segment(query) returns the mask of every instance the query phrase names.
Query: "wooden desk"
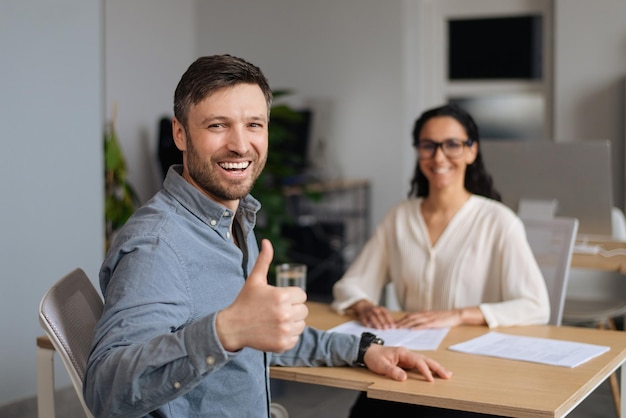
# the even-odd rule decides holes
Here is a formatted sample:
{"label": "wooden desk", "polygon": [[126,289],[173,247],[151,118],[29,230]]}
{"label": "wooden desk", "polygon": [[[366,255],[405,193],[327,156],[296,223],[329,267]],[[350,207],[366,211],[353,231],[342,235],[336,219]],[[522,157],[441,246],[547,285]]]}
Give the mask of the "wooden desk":
{"label": "wooden desk", "polygon": [[[576,268],[589,269],[603,271],[616,271],[626,275],[626,255],[616,255],[608,257],[598,254],[584,254],[574,253],[572,256],[571,266]],[[591,245],[599,245],[605,250],[624,249],[626,252],[626,242],[618,241],[608,241],[592,240],[590,239],[584,243]]]}
{"label": "wooden desk", "polygon": [[[438,379],[433,383],[424,382],[418,373],[410,373],[410,378],[405,382],[396,382],[363,369],[346,367],[271,367],[271,378],[365,391],[373,398],[514,417],[562,417],[568,414],[601,383],[626,361],[626,338],[622,332],[575,327],[529,326],[497,329],[501,333],[575,341],[611,346],[610,351],[575,368],[567,368],[453,352],[447,349],[450,345],[467,340],[488,332],[487,327],[458,327],[451,329],[438,350],[423,353],[439,361],[455,374],[451,380]],[[306,323],[317,328],[328,329],[353,318],[347,316],[341,316],[331,311],[328,305],[308,302],[310,313]],[[626,417],[625,408],[626,389],[621,385],[622,417]]]}

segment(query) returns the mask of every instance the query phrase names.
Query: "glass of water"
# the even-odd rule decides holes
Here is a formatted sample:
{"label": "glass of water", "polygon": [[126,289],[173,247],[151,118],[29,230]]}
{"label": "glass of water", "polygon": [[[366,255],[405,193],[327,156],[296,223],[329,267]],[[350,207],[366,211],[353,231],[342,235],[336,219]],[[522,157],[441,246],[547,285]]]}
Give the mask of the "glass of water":
{"label": "glass of water", "polygon": [[307,267],[305,264],[297,263],[283,263],[276,266],[276,286],[279,287],[296,286],[301,288],[306,292],[306,283]]}

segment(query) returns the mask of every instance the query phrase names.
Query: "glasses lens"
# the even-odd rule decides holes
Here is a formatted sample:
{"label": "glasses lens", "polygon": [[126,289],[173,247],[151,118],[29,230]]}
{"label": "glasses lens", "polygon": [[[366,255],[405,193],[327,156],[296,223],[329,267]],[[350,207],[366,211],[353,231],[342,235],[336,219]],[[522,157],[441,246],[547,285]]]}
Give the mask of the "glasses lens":
{"label": "glasses lens", "polygon": [[432,158],[437,148],[437,144],[431,141],[419,141],[417,145],[418,155],[418,159],[427,159]]}
{"label": "glasses lens", "polygon": [[454,140],[450,139],[452,140],[447,140],[442,143],[442,147],[445,155],[452,158],[457,157],[461,155],[464,143],[459,140]]}
{"label": "glasses lens", "polygon": [[418,159],[428,159],[433,158],[436,153],[437,148],[441,147],[444,155],[449,158],[457,158],[461,156],[465,145],[471,146],[471,140],[463,141],[456,139],[449,139],[442,142],[437,142],[426,140],[419,141],[417,145]]}

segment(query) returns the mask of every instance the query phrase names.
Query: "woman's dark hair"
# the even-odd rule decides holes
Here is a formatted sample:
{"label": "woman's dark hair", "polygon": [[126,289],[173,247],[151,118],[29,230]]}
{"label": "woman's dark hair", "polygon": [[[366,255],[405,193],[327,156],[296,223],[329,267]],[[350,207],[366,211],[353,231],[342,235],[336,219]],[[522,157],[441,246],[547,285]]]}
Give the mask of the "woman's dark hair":
{"label": "woman's dark hair", "polygon": [[[493,187],[493,181],[490,174],[486,170],[482,158],[480,147],[479,129],[471,115],[458,105],[452,104],[448,104],[425,111],[416,121],[412,132],[413,146],[417,146],[421,130],[427,121],[435,117],[452,117],[463,126],[469,139],[476,142],[478,147],[476,158],[473,163],[467,166],[465,177],[464,186],[470,193],[501,201],[501,194]],[[408,197],[426,197],[429,193],[429,187],[428,180],[422,172],[417,161]]]}

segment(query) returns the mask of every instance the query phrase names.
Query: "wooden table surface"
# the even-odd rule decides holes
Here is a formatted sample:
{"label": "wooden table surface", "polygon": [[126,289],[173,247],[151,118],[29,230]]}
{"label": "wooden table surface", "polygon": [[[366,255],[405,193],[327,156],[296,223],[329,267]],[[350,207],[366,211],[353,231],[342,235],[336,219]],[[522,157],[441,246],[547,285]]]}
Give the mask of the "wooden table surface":
{"label": "wooden table surface", "polygon": [[626,242],[611,240],[598,240],[590,239],[585,241],[585,245],[598,245],[603,249],[610,252],[612,250],[623,250],[618,254],[610,256],[599,254],[582,254],[573,252],[571,266],[577,268],[589,269],[603,271],[616,271],[626,275]]}
{"label": "wooden table surface", "polygon": [[[532,326],[499,328],[498,332],[516,335],[548,338],[611,346],[608,352],[575,368],[570,368],[460,353],[446,349],[450,345],[471,339],[490,331],[485,327],[453,327],[438,349],[423,353],[437,360],[455,374],[451,380],[438,379],[433,383],[425,382],[418,373],[410,373],[410,378],[404,382],[397,382],[374,374],[365,369],[346,367],[271,367],[271,378],[365,391],[373,398],[515,417],[560,417],[565,416],[626,360],[626,335],[619,331],[607,331],[578,327]],[[325,304],[308,302],[309,311],[308,324],[319,329],[328,329],[353,318],[336,314]]]}

